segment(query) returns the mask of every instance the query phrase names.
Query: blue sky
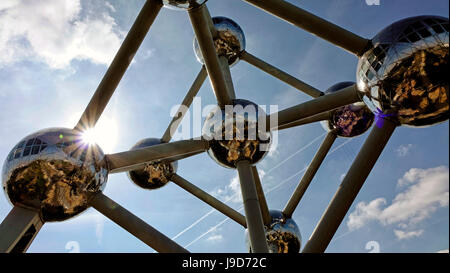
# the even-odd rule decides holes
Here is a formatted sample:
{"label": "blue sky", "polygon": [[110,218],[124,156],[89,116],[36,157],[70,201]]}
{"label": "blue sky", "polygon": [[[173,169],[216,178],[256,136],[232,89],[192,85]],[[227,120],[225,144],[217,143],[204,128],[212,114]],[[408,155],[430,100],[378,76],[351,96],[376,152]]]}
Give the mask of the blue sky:
{"label": "blue sky", "polygon": [[[123,1],[1,0],[0,7],[0,127],[0,159],[4,160],[12,147],[23,137],[42,128],[55,127],[73,127],[90,99],[126,33],[130,28],[144,1]],[[448,179],[449,173],[449,121],[427,128],[398,127],[329,246],[327,252],[367,252],[367,242],[376,241],[382,252],[435,252],[448,249],[449,235]],[[100,120],[110,130],[108,140],[100,144],[108,153],[127,150],[143,137],[161,137],[171,118],[169,114],[172,107],[180,103],[201,67],[192,50],[193,31],[186,12],[163,9],[157,18]],[[226,16],[237,22],[245,32],[248,52],[286,71],[317,88],[323,90],[340,81],[355,81],[357,58],[334,46],[239,0],[209,0],[208,5],[212,16]],[[125,173],[110,175],[104,193],[172,239],[212,209],[172,183],[156,191],[142,190],[129,181]],[[78,242],[80,252],[152,252],[154,251],[91,208],[81,215],[64,223],[45,223],[28,252],[70,252],[69,242]],[[367,6],[364,0],[326,1],[290,1],[291,2],[368,39],[387,25],[405,17],[427,14],[448,17],[449,3],[444,0],[423,1],[417,0],[381,0],[379,6]],[[258,164],[270,210],[283,208],[325,135],[321,124],[311,124],[279,132],[277,150]],[[301,231],[304,245],[328,204],[368,133],[352,139],[338,139],[315,177],[293,216]],[[176,238],[176,242],[193,252],[246,252],[243,227],[229,220],[218,226],[226,217],[215,211]],[[231,69],[237,96],[264,105],[277,105],[281,109],[306,101],[309,97],[241,61]],[[205,153],[179,162],[178,174],[223,201],[239,191],[235,171],[219,166]],[[199,92],[203,105],[216,103],[208,79]],[[4,195],[0,195],[0,220],[12,209]],[[237,210],[242,206],[238,197],[227,203]]]}

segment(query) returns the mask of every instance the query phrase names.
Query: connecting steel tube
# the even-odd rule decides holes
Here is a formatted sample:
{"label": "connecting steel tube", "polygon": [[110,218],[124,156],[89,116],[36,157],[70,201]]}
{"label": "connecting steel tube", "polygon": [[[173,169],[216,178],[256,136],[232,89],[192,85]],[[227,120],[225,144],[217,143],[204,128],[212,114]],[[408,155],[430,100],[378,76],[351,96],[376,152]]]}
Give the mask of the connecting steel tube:
{"label": "connecting steel tube", "polygon": [[249,3],[272,14],[277,17],[307,31],[340,47],[357,56],[361,56],[366,50],[370,43],[370,41],[355,34],[336,25],[283,0],[243,0]]}
{"label": "connecting steel tube", "polygon": [[132,234],[143,242],[157,251],[163,253],[188,253],[188,251],[155,229],[109,198],[101,193],[99,193],[91,198],[90,203],[92,207],[123,228]]}
{"label": "connecting steel tube", "polygon": [[94,127],[117,87],[138,49],[145,37],[159,12],[162,7],[161,1],[155,0],[147,0],[144,5],[122,44],[90,101],[74,129],[81,131]]}
{"label": "connecting steel tube", "polygon": [[225,204],[199,188],[180,176],[175,174],[169,179],[174,183],[198,198],[232,219],[241,225],[245,228],[247,227],[246,220],[244,216],[235,210]]}
{"label": "connecting steel tube", "polygon": [[255,187],[257,192],[261,213],[263,218],[263,222],[265,226],[269,226],[271,222],[272,219],[269,210],[265,196],[259,176],[256,166],[252,166],[252,172],[255,182]]}
{"label": "connecting steel tube", "polygon": [[326,136],[321,145],[307,169],[297,187],[283,210],[283,214],[288,218],[291,218],[293,213],[310,184],[315,175],[327,154],[331,147],[337,137],[335,133],[331,132],[326,135]]}
{"label": "connecting steel tube", "polygon": [[387,119],[382,122],[378,122],[373,128],[362,147],[327,208],[308,241],[303,250],[304,253],[320,253],[325,251],[330,242],[352,204],[365,181],[395,129],[397,125]]}
{"label": "connecting steel tube", "polygon": [[[342,106],[354,103],[360,101],[359,91],[357,89],[356,85],[354,85],[343,89],[337,92],[328,94],[312,100],[303,103],[278,112],[267,116],[267,120],[266,124],[270,125],[268,129],[272,130],[296,121],[305,118],[324,112],[329,111]],[[270,123],[271,118],[269,118],[273,115],[278,116],[278,124],[275,125]]]}
{"label": "connecting steel tube", "polygon": [[165,143],[148,147],[112,154],[105,155],[105,161],[110,173],[124,172],[140,168],[144,163],[161,160],[172,161],[188,157],[204,151],[208,148],[208,142],[204,140],[183,140],[169,143]]}
{"label": "connecting steel tube", "polygon": [[245,51],[240,54],[241,59],[256,67],[278,79],[299,90],[300,91],[305,93],[315,98],[322,96],[323,92],[296,78],[281,70],[267,63],[253,55]]}
{"label": "connecting steel tube", "polygon": [[213,36],[210,29],[210,16],[205,5],[201,5],[200,7],[189,10],[189,16],[198,42],[211,83],[214,92],[219,106],[222,107],[229,105],[233,97],[231,97],[232,91],[229,90],[225,75],[214,45]]}
{"label": "connecting steel tube", "polygon": [[185,109],[190,107],[195,96],[196,96],[204,82],[207,76],[207,73],[204,65],[201,69],[188,92],[182,102],[181,105],[177,111],[178,115],[174,117],[168,126],[161,139],[161,142],[166,143],[170,141],[172,137],[173,132],[175,132],[182,120],[185,114]]}
{"label": "connecting steel tube", "polygon": [[237,168],[239,175],[241,187],[243,201],[245,213],[246,217],[251,249],[253,253],[268,253],[268,247],[266,239],[264,225],[260,207],[254,179],[251,167],[248,161],[242,160],[237,163]]}

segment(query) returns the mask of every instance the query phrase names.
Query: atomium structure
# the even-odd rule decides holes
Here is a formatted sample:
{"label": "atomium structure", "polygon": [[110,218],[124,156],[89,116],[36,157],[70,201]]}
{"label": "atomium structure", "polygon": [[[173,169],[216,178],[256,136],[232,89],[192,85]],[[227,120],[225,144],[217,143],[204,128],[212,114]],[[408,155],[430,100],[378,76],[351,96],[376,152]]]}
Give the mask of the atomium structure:
{"label": "atomium structure", "polygon": [[[448,19],[435,16],[423,16],[404,19],[388,26],[371,39],[365,39],[283,0],[243,0],[250,4],[332,43],[359,57],[355,80],[338,83],[323,92],[250,54],[246,49],[244,32],[237,23],[228,18],[211,16],[207,8],[207,0],[147,0],[75,128],[53,128],[39,131],[24,138],[14,147],[4,162],[2,173],[3,188],[13,208],[0,226],[0,252],[25,252],[45,222],[66,220],[92,207],[159,252],[186,252],[188,251],[103,194],[109,174],[127,172],[131,181],[143,189],[157,190],[171,181],[246,228],[248,250],[255,253],[324,252],[388,141],[397,126],[429,126],[449,119],[449,91],[448,64],[449,46]],[[189,107],[208,75],[219,106],[205,120],[202,139],[171,141],[171,129],[179,127],[184,111],[174,118],[161,138],[144,138],[128,151],[105,155],[98,145],[82,143],[80,134],[94,127],[144,38],[162,7],[184,10],[188,13],[195,34],[194,50],[202,68],[181,105]],[[260,181],[256,165],[265,155],[271,143],[271,132],[320,121],[328,133],[301,180],[283,210],[269,210]],[[337,137],[357,137],[370,129],[371,131],[353,163],[303,249],[301,232],[292,217],[293,213]],[[253,102],[236,97],[229,68],[237,64],[241,59],[312,97],[309,101],[268,115]],[[213,160],[224,167],[237,169],[240,181],[245,215],[241,214],[189,182],[176,173],[179,160],[207,151]],[[227,106],[242,109],[227,113]],[[249,106],[255,111],[253,117],[245,109]],[[277,123],[270,123],[276,117]]]}

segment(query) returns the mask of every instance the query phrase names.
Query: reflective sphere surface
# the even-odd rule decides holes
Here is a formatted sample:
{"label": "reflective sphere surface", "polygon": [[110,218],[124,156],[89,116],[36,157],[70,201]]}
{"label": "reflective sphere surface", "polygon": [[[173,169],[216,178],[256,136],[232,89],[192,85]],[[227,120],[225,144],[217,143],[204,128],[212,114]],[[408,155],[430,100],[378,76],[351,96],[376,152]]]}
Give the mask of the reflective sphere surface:
{"label": "reflective sphere surface", "polygon": [[364,101],[373,112],[400,124],[412,126],[425,126],[448,120],[449,116],[449,79],[448,75],[449,67],[448,63],[449,53],[449,22],[447,18],[432,16],[420,16],[405,19],[397,22],[385,28],[372,39],[373,46],[359,60],[357,72],[357,80],[358,88],[364,92]]}
{"label": "reflective sphere surface", "polygon": [[[269,227],[266,227],[266,238],[270,254],[271,253],[299,253],[301,246],[302,240],[301,236],[300,231],[295,221],[290,218],[285,218],[281,211],[274,210],[270,210],[270,214],[272,218],[272,220]],[[246,230],[246,241],[247,247],[250,254],[252,252],[249,239],[248,230]]]}
{"label": "reflective sphere surface", "polygon": [[266,131],[265,125],[266,115],[264,111],[257,105],[249,101],[241,99],[236,99],[232,101],[232,105],[228,105],[223,109],[217,108],[209,114],[205,121],[202,131],[204,138],[210,142],[210,147],[207,152],[216,162],[225,167],[235,168],[238,161],[243,160],[247,160],[252,164],[259,162],[266,154],[269,151],[271,142],[271,133]]}
{"label": "reflective sphere surface", "polygon": [[[145,189],[157,189],[163,187],[169,181],[171,176],[176,172],[178,164],[176,160],[173,162],[153,162],[144,164],[141,168],[134,170],[128,172],[128,177],[138,186]],[[160,139],[156,138],[148,138],[140,141],[130,149],[133,150],[152,146],[157,145],[162,143]]]}
{"label": "reflective sphere surface", "polygon": [[107,177],[107,170],[102,161],[105,155],[97,144],[87,144],[83,142],[80,133],[70,129],[62,128],[53,128],[39,131],[24,138],[10,152],[3,166],[2,177],[3,187],[11,204],[31,208],[39,211],[44,221],[63,221],[76,215],[88,208],[88,200],[90,193],[101,192],[106,185]]}
{"label": "reflective sphere surface", "polygon": [[[336,135],[343,137],[352,137],[360,135],[367,131],[371,126],[374,120],[374,115],[366,105],[362,102],[358,102],[353,104],[348,105],[332,110],[329,120],[322,121],[321,124],[325,130],[329,131],[336,130]],[[351,86],[355,84],[354,82],[342,82],[334,85],[324,92],[328,94],[336,92],[344,88]]]}
{"label": "reflective sphere surface", "polygon": [[[224,17],[213,17],[212,19],[215,27],[218,33],[218,37],[214,41],[216,50],[219,56],[226,56],[228,60],[229,65],[232,66],[236,64],[239,60],[239,56],[241,52],[245,50],[246,43],[245,38],[243,31],[239,25],[232,20],[228,18]],[[194,38],[194,49],[197,59],[200,63],[204,64],[204,60],[201,52],[196,38]]]}
{"label": "reflective sphere surface", "polygon": [[208,0],[162,0],[165,7],[170,8],[168,9],[187,10],[197,7],[198,7],[207,1]]}

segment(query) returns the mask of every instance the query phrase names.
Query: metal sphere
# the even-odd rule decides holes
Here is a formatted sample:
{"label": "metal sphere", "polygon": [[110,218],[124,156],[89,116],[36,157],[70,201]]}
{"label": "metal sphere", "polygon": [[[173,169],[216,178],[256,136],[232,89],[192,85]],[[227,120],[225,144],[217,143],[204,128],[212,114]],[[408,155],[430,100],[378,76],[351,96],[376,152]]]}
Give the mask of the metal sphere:
{"label": "metal sphere", "polygon": [[[269,212],[272,218],[271,222],[269,227],[265,227],[266,231],[266,238],[270,254],[271,253],[299,253],[301,246],[302,240],[299,228],[293,219],[285,217],[281,211],[275,210],[270,210]],[[250,254],[252,251],[250,243],[249,238],[248,230],[246,230],[246,244]]]}
{"label": "metal sphere", "polygon": [[[145,189],[157,189],[162,187],[170,181],[170,177],[177,171],[178,164],[177,160],[173,162],[157,162],[145,163],[138,169],[133,170],[128,172],[128,176],[130,180],[138,186]],[[158,145],[162,143],[161,139],[155,138],[147,138],[140,141],[134,145],[131,149],[132,150]]]}
{"label": "metal sphere", "polygon": [[[215,47],[218,55],[227,57],[229,65],[232,66],[236,64],[239,60],[240,53],[245,50],[246,42],[245,37],[243,31],[239,25],[231,19],[224,17],[213,17],[212,20],[215,27],[217,31],[217,37],[214,41]],[[194,51],[196,55],[197,59],[200,63],[204,64],[204,60],[201,52],[196,38],[194,38]]]}
{"label": "metal sphere", "polygon": [[162,0],[164,6],[170,9],[183,10],[190,10],[190,9],[198,7],[205,3],[208,0]]}
{"label": "metal sphere", "polygon": [[[333,110],[330,114],[329,120],[322,121],[321,124],[325,130],[330,131],[335,130],[336,135],[343,137],[354,137],[362,134],[368,130],[371,126],[374,120],[374,115],[366,105],[362,102],[358,102],[356,103],[347,105]],[[324,92],[328,94],[336,92],[344,88],[351,86],[355,84],[354,82],[342,82],[334,85]]]}
{"label": "metal sphere", "polygon": [[363,100],[374,113],[400,124],[414,127],[432,125],[447,120],[449,116],[449,80],[448,75],[449,67],[448,63],[449,53],[449,22],[447,18],[435,16],[420,16],[405,19],[392,24],[376,35],[372,40],[372,46],[359,60],[357,72],[357,78],[358,88],[364,92]]}
{"label": "metal sphere", "polygon": [[[263,109],[254,103],[243,99],[234,99],[230,105],[225,106],[225,110],[218,107],[207,116],[202,130],[204,139],[209,140],[210,147],[207,153],[219,164],[225,167],[232,168],[236,168],[237,161],[248,160],[251,164],[255,164],[261,160],[270,149],[271,139],[271,133],[266,131],[265,125],[266,115]],[[263,125],[259,126],[260,120],[264,121]]]}
{"label": "metal sphere", "polygon": [[3,166],[2,176],[3,186],[8,199],[12,204],[38,210],[43,221],[63,221],[76,215],[88,208],[88,200],[91,193],[101,192],[106,185],[108,172],[103,163],[104,154],[98,145],[84,143],[79,132],[71,129],[61,128],[52,128],[39,131],[24,138],[10,152]]}

